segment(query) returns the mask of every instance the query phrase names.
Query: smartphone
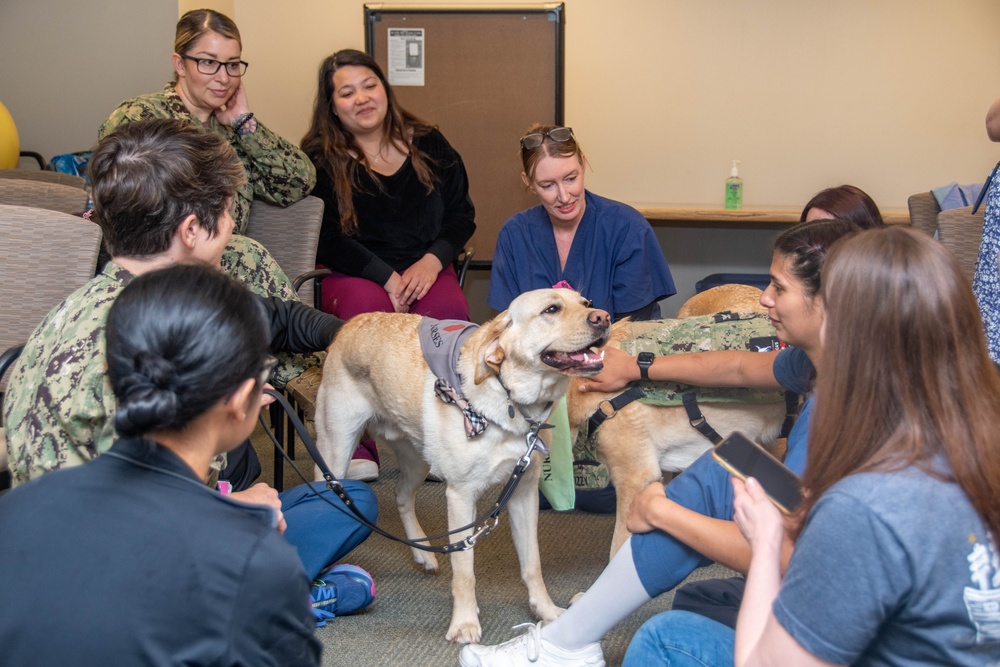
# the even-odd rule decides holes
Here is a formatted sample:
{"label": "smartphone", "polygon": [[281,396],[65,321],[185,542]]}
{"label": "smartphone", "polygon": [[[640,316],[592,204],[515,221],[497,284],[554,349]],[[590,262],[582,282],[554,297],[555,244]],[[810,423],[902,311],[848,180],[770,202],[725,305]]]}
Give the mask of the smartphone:
{"label": "smartphone", "polygon": [[734,432],[713,449],[713,457],[727,470],[733,475],[743,480],[749,477],[755,478],[761,485],[769,499],[785,514],[790,514],[795,511],[802,499],[802,490],[800,478],[758,444],[739,432]]}

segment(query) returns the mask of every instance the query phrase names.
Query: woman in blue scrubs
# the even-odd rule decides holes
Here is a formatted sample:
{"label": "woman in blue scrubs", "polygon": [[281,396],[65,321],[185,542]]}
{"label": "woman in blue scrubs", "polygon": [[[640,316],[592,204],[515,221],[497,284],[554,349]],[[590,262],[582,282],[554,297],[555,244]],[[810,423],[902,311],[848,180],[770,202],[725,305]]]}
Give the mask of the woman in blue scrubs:
{"label": "woman in blue scrubs", "polygon": [[568,287],[579,292],[617,319],[628,316],[635,320],[658,319],[660,314],[658,301],[676,293],[670,271],[652,228],[639,212],[627,205],[604,198],[585,190],[584,179],[587,162],[571,128],[535,124],[519,142],[523,168],[521,178],[526,188],[539,197],[541,204],[511,217],[501,229],[494,254],[488,302],[492,308],[502,311],[521,293],[539,288]]}

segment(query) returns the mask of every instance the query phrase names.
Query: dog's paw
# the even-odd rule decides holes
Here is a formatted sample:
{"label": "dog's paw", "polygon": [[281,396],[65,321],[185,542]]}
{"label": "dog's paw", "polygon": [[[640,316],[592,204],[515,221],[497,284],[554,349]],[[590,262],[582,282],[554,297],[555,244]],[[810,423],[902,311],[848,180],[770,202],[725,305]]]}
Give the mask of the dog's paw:
{"label": "dog's paw", "polygon": [[481,627],[477,619],[465,622],[453,621],[446,635],[446,639],[452,643],[464,644],[479,643],[481,638]]}
{"label": "dog's paw", "polygon": [[566,610],[564,608],[557,606],[553,603],[541,604],[532,604],[529,600],[529,605],[536,617],[545,623],[549,623],[553,621]]}
{"label": "dog's paw", "polygon": [[574,605],[577,602],[584,596],[585,592],[581,591],[574,595],[571,599],[569,605],[570,606]]}
{"label": "dog's paw", "polygon": [[414,558],[415,563],[427,573],[437,573],[439,569],[437,558],[433,553],[419,550],[413,550]]}

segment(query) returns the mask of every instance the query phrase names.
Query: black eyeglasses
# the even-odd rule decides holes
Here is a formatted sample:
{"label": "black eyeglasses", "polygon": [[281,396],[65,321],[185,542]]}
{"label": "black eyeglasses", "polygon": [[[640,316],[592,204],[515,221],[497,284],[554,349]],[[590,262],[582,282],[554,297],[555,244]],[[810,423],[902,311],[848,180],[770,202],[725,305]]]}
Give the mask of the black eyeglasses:
{"label": "black eyeglasses", "polygon": [[520,143],[521,147],[527,150],[531,150],[540,146],[546,137],[555,143],[562,143],[567,141],[573,137],[573,132],[572,128],[566,127],[557,127],[545,132],[530,133],[520,139]]}
{"label": "black eyeglasses", "polygon": [[213,75],[217,73],[221,67],[225,66],[228,75],[232,77],[240,77],[244,75],[248,67],[248,63],[243,61],[227,62],[222,62],[217,60],[204,58],[199,58],[183,55],[181,58],[195,62],[199,72],[206,75]]}

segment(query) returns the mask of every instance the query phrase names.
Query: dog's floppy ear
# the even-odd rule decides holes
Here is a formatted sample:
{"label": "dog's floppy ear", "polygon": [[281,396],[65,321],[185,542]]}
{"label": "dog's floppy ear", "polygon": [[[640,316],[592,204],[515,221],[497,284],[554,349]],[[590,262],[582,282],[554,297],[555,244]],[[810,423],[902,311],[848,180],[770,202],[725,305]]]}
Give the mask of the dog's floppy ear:
{"label": "dog's floppy ear", "polygon": [[477,353],[476,369],[474,379],[476,385],[480,384],[492,375],[498,375],[505,354],[499,340],[500,334],[513,324],[509,311],[505,311],[485,325],[485,333],[482,339],[483,343]]}

